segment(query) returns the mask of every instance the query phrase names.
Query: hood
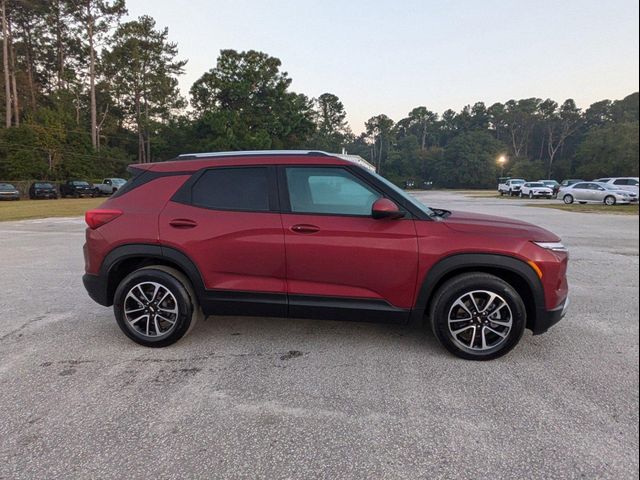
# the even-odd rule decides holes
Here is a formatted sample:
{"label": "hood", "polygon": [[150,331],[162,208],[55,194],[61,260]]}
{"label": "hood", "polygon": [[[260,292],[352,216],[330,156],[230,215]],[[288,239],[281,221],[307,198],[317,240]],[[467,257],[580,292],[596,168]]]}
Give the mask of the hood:
{"label": "hood", "polygon": [[548,230],[526,222],[502,217],[466,212],[454,211],[442,221],[449,227],[455,231],[463,233],[518,237],[533,241],[559,242],[560,238]]}

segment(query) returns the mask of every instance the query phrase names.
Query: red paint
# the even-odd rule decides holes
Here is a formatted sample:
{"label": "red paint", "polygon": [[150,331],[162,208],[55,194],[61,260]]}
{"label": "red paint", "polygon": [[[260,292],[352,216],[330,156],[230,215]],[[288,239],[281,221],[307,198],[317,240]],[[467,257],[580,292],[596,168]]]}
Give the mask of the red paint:
{"label": "red paint", "polygon": [[[136,243],[159,244],[176,248],[188,256],[199,269],[207,289],[213,289],[381,299],[396,307],[411,308],[415,303],[421,286],[431,268],[441,259],[459,253],[493,253],[533,262],[541,269],[546,308],[553,309],[567,296],[566,268],[568,255],[549,251],[535,245],[531,241],[559,241],[555,235],[541,228],[520,221],[469,213],[455,212],[442,221],[347,216],[216,211],[175,202],[170,199],[194,171],[207,167],[238,165],[304,164],[323,165],[351,165],[336,157],[258,156],[189,160],[135,166],[156,172],[186,172],[181,175],[160,177],[121,196],[107,200],[100,209],[124,212],[101,224],[96,220],[86,232],[85,259],[87,273],[97,274],[104,258],[116,246]],[[392,211],[398,208],[391,200],[383,199],[375,203],[381,211]]]}

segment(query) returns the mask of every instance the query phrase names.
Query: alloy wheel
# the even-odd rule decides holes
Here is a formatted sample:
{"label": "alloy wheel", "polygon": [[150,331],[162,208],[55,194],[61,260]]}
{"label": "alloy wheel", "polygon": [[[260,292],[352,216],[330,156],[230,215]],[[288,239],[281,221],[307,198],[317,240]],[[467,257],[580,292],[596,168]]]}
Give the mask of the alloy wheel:
{"label": "alloy wheel", "polygon": [[139,335],[146,337],[155,338],[166,335],[175,328],[179,314],[178,303],[172,292],[160,283],[146,281],[134,285],[126,295],[123,307],[125,319],[129,327]]}
{"label": "alloy wheel", "polygon": [[463,294],[455,301],[449,311],[448,320],[449,331],[455,343],[463,350],[477,352],[494,349],[502,344],[507,340],[513,324],[513,315],[511,309],[505,299],[497,293],[485,290],[474,290]]}

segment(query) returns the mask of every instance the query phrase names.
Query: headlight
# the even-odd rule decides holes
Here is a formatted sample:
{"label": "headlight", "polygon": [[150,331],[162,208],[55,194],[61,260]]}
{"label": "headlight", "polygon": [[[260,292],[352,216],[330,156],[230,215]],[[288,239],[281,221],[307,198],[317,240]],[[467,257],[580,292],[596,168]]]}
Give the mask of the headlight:
{"label": "headlight", "polygon": [[549,250],[559,252],[566,252],[568,251],[566,247],[560,242],[532,242],[534,243],[540,247]]}

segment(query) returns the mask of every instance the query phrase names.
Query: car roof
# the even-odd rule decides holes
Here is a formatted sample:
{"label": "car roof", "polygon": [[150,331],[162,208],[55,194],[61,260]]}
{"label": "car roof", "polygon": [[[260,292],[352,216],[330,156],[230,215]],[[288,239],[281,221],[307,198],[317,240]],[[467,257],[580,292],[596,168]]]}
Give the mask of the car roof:
{"label": "car roof", "polygon": [[151,170],[157,172],[163,172],[180,171],[189,172],[212,166],[265,165],[284,164],[335,165],[351,165],[355,164],[375,172],[375,167],[359,156],[355,155],[327,153],[322,151],[308,150],[259,150],[254,151],[208,152],[183,154],[172,160],[161,162],[130,165],[134,168]]}

